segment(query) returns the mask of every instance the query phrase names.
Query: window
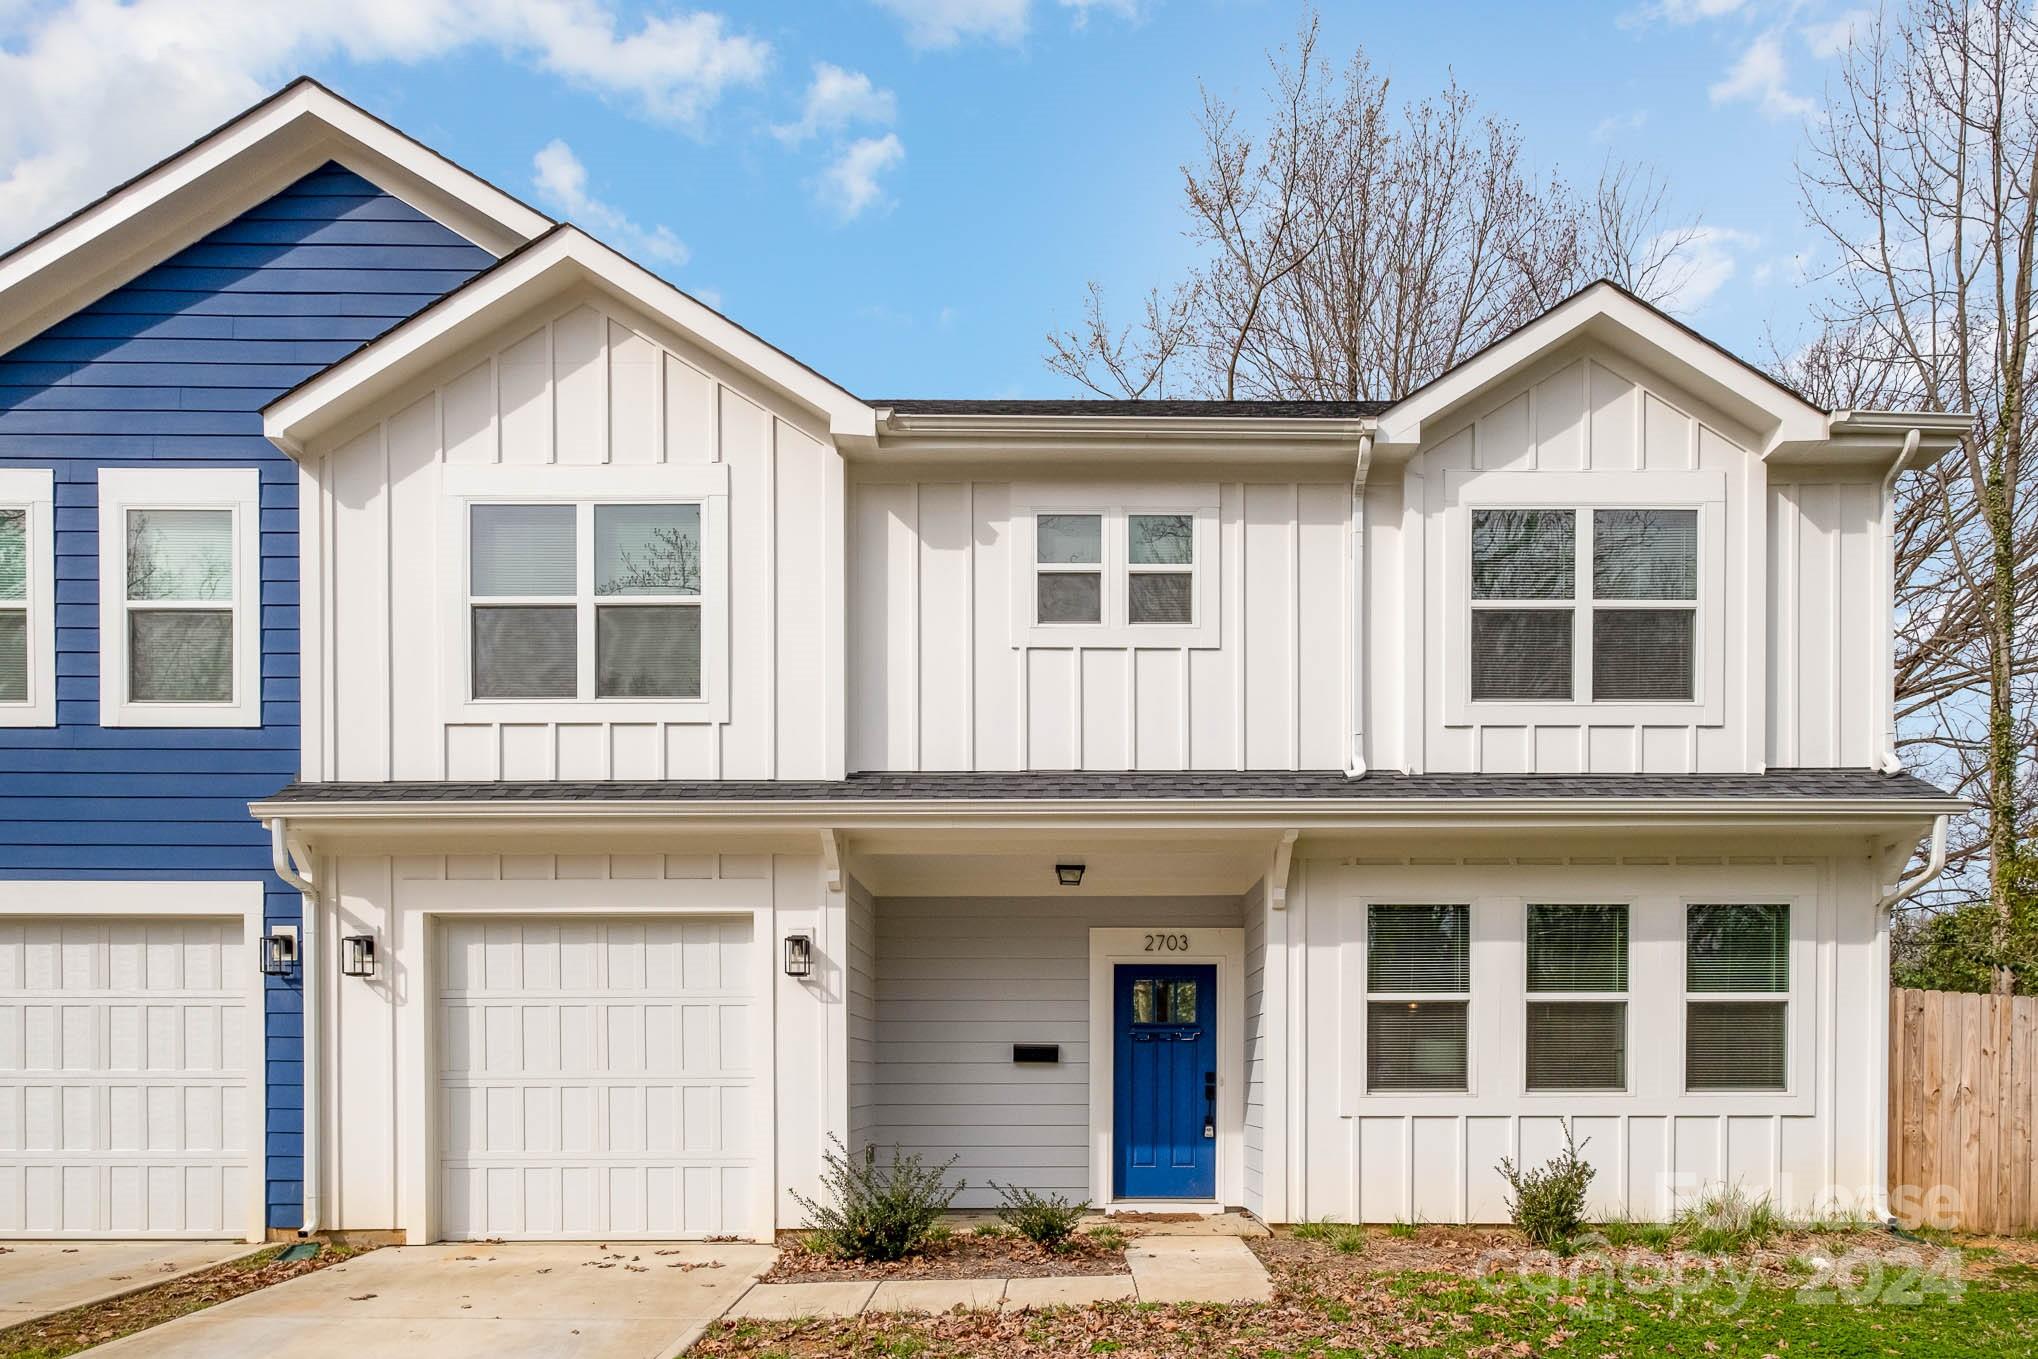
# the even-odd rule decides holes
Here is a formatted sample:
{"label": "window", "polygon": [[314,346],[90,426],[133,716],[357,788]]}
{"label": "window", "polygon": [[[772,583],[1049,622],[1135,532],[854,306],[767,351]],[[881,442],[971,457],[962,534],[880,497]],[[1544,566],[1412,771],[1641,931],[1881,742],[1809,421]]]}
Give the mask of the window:
{"label": "window", "polygon": [[1011,554],[1013,646],[1126,648],[1149,647],[1209,648],[1219,644],[1217,487],[1017,486],[1013,493],[1013,525],[1019,549]]}
{"label": "window", "polygon": [[1162,980],[1142,978],[1134,981],[1132,991],[1134,1024],[1193,1024],[1197,1022],[1198,984],[1195,980]]}
{"label": "window", "polygon": [[1041,514],[1036,518],[1037,621],[1042,624],[1100,624],[1103,620],[1103,551],[1102,516],[1095,514]]}
{"label": "window", "polygon": [[1193,622],[1193,517],[1187,514],[1133,514],[1128,516],[1128,619],[1131,624],[1187,624]]}
{"label": "window", "polygon": [[155,470],[104,469],[100,477],[101,721],[110,726],[255,726],[260,722],[259,475],[254,469]]}
{"label": "window", "polygon": [[1469,915],[1467,905],[1373,905],[1368,907],[1366,972],[1367,1006],[1366,1061],[1368,1090],[1379,1092],[1464,1091],[1468,1089]]}
{"label": "window", "polygon": [[1526,913],[1526,989],[1528,993],[1526,1036],[1526,1087],[1532,1091],[1619,1091],[1627,1087],[1626,1061],[1629,913],[1627,905],[1529,904]]}
{"label": "window", "polygon": [[1787,1088],[1790,907],[1783,904],[1712,904],[1687,907],[1685,1085],[1690,1091],[1780,1091]]}
{"label": "window", "polygon": [[698,699],[702,696],[703,538],[701,503],[485,503],[469,506],[468,565],[469,656],[473,700]]}
{"label": "window", "polygon": [[53,475],[48,469],[0,469],[0,726],[33,726],[54,724],[54,693],[53,554],[50,539]]}
{"label": "window", "polygon": [[[1479,507],[1471,512],[1470,696],[1474,702],[1571,702],[1588,692],[1593,702],[1689,702],[1694,701],[1698,595],[1698,513],[1697,509],[1605,508],[1594,510]],[[1581,583],[1579,562],[1591,564]]]}

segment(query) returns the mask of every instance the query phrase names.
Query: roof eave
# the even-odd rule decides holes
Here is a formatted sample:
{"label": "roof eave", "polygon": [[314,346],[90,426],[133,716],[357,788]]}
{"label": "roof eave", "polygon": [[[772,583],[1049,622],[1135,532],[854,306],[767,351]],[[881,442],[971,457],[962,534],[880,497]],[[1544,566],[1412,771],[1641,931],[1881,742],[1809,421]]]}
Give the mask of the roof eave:
{"label": "roof eave", "polygon": [[865,451],[884,461],[1022,455],[1031,460],[1092,458],[1101,454],[1136,457],[1224,456],[1277,454],[1285,461],[1349,461],[1378,422],[1372,417],[1320,417],[1225,415],[1135,416],[1079,414],[914,414],[880,406],[874,445]]}

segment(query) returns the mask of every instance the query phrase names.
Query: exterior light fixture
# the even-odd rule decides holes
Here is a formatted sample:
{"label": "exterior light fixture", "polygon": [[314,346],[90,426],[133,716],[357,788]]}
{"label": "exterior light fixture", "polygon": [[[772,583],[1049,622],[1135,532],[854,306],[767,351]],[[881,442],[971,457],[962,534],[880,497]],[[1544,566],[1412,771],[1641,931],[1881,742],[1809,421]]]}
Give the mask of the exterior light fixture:
{"label": "exterior light fixture", "polygon": [[353,935],[344,937],[341,941],[340,969],[343,975],[361,978],[373,978],[376,970],[376,954],[374,937],[370,935]]}
{"label": "exterior light fixture", "polygon": [[1055,871],[1059,884],[1065,887],[1080,887],[1087,866],[1081,863],[1056,864]]}
{"label": "exterior light fixture", "polygon": [[803,934],[787,935],[784,942],[784,971],[787,976],[799,979],[805,979],[811,976],[813,971],[813,953],[811,936]]}
{"label": "exterior light fixture", "polygon": [[259,969],[263,975],[280,977],[289,975],[296,966],[298,956],[296,935],[293,929],[278,929],[262,937],[260,941]]}

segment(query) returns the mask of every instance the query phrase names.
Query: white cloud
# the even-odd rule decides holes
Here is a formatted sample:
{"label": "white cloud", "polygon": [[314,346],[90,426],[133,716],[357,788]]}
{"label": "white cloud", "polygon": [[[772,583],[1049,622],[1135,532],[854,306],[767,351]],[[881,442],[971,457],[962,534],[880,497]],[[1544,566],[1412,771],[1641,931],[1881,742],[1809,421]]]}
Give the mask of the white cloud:
{"label": "white cloud", "polygon": [[587,193],[587,169],[566,142],[556,138],[538,151],[533,159],[533,184],[540,197],[584,228],[631,257],[683,266],[691,253],[669,228],[661,225],[646,229],[615,207]]}
{"label": "white cloud", "polygon": [[[1027,32],[1033,0],[874,0],[877,4],[904,23],[909,44],[919,49],[950,48],[964,41],[980,39],[1010,43],[1019,41]],[[1074,26],[1084,27],[1091,12],[1107,10],[1129,18],[1138,16],[1143,0],[1057,0],[1059,7],[1072,12]]]}
{"label": "white cloud", "polygon": [[1736,229],[1701,225],[1691,231],[1688,237],[1671,256],[1671,263],[1665,274],[1670,281],[1669,291],[1659,302],[1665,309],[1679,314],[1690,314],[1704,307],[1735,274],[1738,267],[1738,255],[1759,244],[1757,236]]}
{"label": "white cloud", "polygon": [[1634,110],[1623,114],[1610,115],[1602,119],[1596,124],[1592,133],[1592,140],[1600,142],[1610,141],[1626,133],[1638,131],[1644,127],[1649,117],[1648,110]]}
{"label": "white cloud", "polygon": [[1846,52],[1858,31],[1874,19],[1873,13],[1865,9],[1851,9],[1831,20],[1806,24],[1800,31],[1813,56],[1820,59],[1830,59]]}
{"label": "white cloud", "polygon": [[818,133],[839,131],[858,123],[890,124],[896,116],[896,99],[891,91],[877,88],[865,73],[849,71],[825,62],[815,63],[813,79],[806,92],[802,116],[798,122],[776,126],[773,133],[788,144],[800,144]]}
{"label": "white cloud", "polygon": [[1686,25],[1727,16],[1740,11],[1747,0],[1659,0],[1622,15],[1617,22],[1622,27],[1633,27],[1656,21],[1677,25]]}
{"label": "white cloud", "polygon": [[724,16],[706,10],[649,16],[632,25],[606,0],[188,0],[65,0],[32,10],[0,49],[0,240],[18,239],[235,114],[306,65],[335,56],[357,63],[415,64],[474,48],[491,50],[632,107],[654,121],[692,127],[728,90],[761,80],[772,57],[768,43],[734,31]]}
{"label": "white cloud", "polygon": [[1754,102],[1766,117],[1777,119],[1803,116],[1813,109],[1813,102],[1788,90],[1788,69],[1781,41],[1775,32],[1769,32],[1756,38],[1722,80],[1709,88],[1710,101],[1716,105],[1732,102]]}
{"label": "white cloud", "polygon": [[896,166],[905,158],[903,145],[895,134],[888,133],[880,137],[865,137],[852,142],[822,174],[820,185],[823,201],[844,221],[855,219],[882,196],[878,177]]}

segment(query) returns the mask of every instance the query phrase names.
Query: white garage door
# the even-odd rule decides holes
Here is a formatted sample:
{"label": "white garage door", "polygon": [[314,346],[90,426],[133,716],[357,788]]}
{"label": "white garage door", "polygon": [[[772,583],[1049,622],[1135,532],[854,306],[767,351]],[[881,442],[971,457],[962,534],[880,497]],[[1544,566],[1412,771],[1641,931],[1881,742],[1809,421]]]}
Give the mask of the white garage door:
{"label": "white garage door", "polygon": [[755,1128],[751,927],[749,917],[708,919],[449,921],[442,927],[440,957],[441,1235],[451,1239],[705,1236],[750,1230],[762,1139]]}
{"label": "white garage door", "polygon": [[250,963],[241,920],[151,918],[92,920],[0,920],[0,1236],[243,1236],[258,1175],[249,1138],[250,1070],[262,1026],[250,1010]]}

